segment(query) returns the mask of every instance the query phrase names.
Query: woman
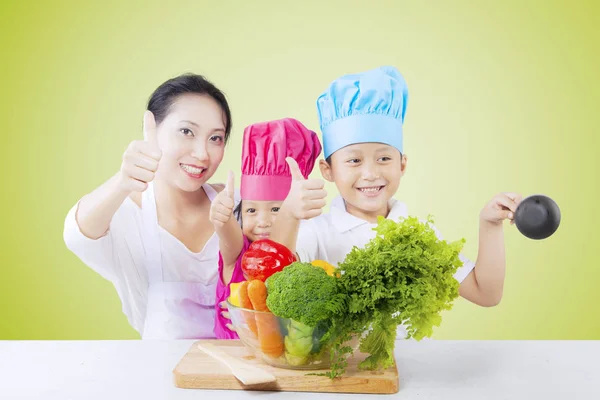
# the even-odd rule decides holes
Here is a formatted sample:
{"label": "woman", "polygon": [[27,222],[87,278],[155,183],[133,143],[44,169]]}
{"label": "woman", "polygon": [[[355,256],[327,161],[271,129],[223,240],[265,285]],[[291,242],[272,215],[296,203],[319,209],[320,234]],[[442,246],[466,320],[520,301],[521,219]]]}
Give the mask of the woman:
{"label": "woman", "polygon": [[214,337],[215,288],[218,277],[218,239],[209,220],[211,201],[224,186],[213,187],[207,183],[220,164],[231,129],[231,115],[227,101],[222,92],[202,76],[186,74],[163,83],[151,96],[144,119],[144,141],[132,141],[124,155],[120,171],[109,180],[79,201],[69,212],[65,222],[64,237],[67,247],[91,268],[113,283],[122,301],[123,310],[132,326],[146,339],[177,339]]}

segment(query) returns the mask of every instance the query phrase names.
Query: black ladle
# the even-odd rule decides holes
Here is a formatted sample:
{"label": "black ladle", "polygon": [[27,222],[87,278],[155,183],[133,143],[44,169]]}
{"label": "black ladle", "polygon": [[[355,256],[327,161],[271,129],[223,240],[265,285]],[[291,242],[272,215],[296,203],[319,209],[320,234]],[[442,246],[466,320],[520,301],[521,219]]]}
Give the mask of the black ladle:
{"label": "black ladle", "polygon": [[558,228],[560,224],[561,216],[560,210],[555,201],[548,197],[543,195],[534,195],[526,198],[521,201],[515,212],[514,219],[515,225],[522,234],[528,238],[537,240],[544,239],[552,235]]}

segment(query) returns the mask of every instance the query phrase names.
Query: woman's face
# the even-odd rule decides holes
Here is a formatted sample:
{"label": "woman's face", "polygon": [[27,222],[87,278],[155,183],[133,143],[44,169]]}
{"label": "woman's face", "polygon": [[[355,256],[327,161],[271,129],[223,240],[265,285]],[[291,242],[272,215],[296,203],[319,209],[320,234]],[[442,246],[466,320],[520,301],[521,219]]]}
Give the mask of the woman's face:
{"label": "woman's face", "polygon": [[157,127],[157,141],[162,154],[156,177],[186,192],[193,192],[199,190],[202,185],[210,179],[221,162],[224,154],[225,136],[225,115],[219,104],[208,95],[186,94],[178,97],[172,105],[166,117]]}

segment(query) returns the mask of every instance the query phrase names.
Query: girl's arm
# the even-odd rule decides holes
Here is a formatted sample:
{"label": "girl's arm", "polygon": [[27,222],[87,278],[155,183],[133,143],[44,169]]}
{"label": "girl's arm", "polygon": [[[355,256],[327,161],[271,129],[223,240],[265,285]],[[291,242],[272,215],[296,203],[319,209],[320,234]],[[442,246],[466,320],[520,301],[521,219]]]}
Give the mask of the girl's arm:
{"label": "girl's arm", "polygon": [[222,278],[225,285],[230,283],[237,259],[240,255],[243,248],[243,234],[241,228],[234,218],[232,218],[225,224],[218,229],[215,225],[215,229],[219,238],[219,247],[221,255],[223,259],[223,269]]}
{"label": "girl's arm", "polygon": [[[235,205],[234,196],[234,188],[233,173],[230,171],[227,184],[225,189],[217,194],[212,203],[209,218],[212,223],[219,238],[219,247],[223,262],[224,267],[223,276],[224,282],[227,284],[230,279],[237,259],[242,251],[243,245],[243,236],[242,229],[233,216],[233,210]],[[228,275],[229,279],[225,280]]]}

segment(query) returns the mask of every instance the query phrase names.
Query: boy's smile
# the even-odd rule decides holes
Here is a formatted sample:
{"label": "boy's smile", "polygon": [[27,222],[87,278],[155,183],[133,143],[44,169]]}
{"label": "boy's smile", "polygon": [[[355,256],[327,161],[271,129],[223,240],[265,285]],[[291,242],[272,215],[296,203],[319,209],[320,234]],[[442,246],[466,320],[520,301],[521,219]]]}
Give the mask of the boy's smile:
{"label": "boy's smile", "polygon": [[378,216],[387,216],[388,211],[388,202],[396,192],[406,167],[406,157],[401,155],[395,147],[380,143],[360,143],[344,147],[332,154],[329,160],[329,164],[325,161],[321,161],[320,166],[323,177],[327,180],[335,183],[346,204],[347,211],[351,214],[371,222],[376,222]]}
{"label": "boy's smile", "polygon": [[380,186],[375,186],[359,187],[357,188],[361,193],[367,197],[376,197],[383,193],[383,189],[385,188],[385,184]]}

